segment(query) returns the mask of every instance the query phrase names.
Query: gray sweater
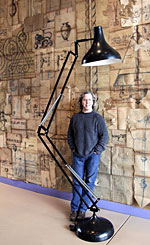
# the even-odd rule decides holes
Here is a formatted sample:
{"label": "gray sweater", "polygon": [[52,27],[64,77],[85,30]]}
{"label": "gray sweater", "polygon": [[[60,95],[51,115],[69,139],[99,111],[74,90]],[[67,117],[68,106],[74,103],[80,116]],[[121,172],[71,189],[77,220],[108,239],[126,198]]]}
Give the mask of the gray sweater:
{"label": "gray sweater", "polygon": [[73,115],[73,117],[71,118],[67,136],[68,138],[68,143],[70,147],[71,150],[75,152],[75,154],[81,157],[84,157],[89,155],[94,152],[98,153],[96,154],[101,154],[101,152],[105,150],[106,145],[108,141],[108,133],[104,119],[100,114],[94,111],[93,111],[89,113],[78,112],[80,113],[78,113]]}

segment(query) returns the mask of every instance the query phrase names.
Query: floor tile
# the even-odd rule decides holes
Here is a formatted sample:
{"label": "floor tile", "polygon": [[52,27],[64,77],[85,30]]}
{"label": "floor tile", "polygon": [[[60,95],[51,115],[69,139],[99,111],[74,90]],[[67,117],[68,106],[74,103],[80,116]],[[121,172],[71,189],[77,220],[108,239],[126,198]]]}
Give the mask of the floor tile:
{"label": "floor tile", "polygon": [[150,244],[150,220],[136,217],[130,217],[127,221],[122,227],[116,234],[113,238],[109,244],[112,245],[146,245]]}
{"label": "floor tile", "polygon": [[[0,244],[5,245],[48,245],[52,244],[57,245],[70,245],[91,244],[91,242],[87,242],[78,238],[74,232],[70,231],[69,227],[70,223],[69,219],[70,207],[70,202],[65,200],[49,196],[26,190],[5,184],[0,183],[0,220],[1,218],[0,227]],[[131,217],[128,215],[117,213],[102,209],[97,215],[106,218],[113,224],[115,232],[113,237],[101,243],[103,245],[109,244],[112,245],[119,245],[130,244],[134,245],[149,244],[150,236],[150,221],[141,218]],[[86,215],[91,217],[92,213],[89,210]]]}

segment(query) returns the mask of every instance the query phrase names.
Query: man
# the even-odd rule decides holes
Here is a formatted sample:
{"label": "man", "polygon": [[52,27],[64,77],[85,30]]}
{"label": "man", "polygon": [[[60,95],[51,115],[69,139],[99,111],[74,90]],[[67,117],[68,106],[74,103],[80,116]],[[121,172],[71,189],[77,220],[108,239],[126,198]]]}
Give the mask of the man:
{"label": "man", "polygon": [[[79,103],[81,111],[73,115],[70,121],[70,124],[68,130],[68,143],[71,150],[73,154],[73,159],[72,166],[75,171],[86,183],[93,191],[94,187],[97,175],[101,152],[105,150],[106,145],[108,141],[108,133],[105,122],[102,116],[98,113],[94,111],[94,107],[96,103],[95,96],[90,92],[83,92],[80,96]],[[74,221],[77,219],[84,219],[87,208],[84,202],[81,202],[80,197],[73,187],[73,197],[71,202],[71,206],[70,221]],[[90,202],[88,196],[84,192],[78,181],[74,177],[74,185],[89,206]]]}

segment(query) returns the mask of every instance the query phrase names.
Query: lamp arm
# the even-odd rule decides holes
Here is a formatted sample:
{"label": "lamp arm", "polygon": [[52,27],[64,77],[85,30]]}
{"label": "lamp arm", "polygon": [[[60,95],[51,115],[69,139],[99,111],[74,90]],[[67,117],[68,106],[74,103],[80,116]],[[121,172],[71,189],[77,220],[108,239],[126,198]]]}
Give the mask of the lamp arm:
{"label": "lamp arm", "polygon": [[68,52],[62,67],[60,71],[59,75],[57,79],[54,87],[50,97],[47,105],[43,115],[42,120],[43,120],[46,115],[50,105],[54,96],[56,90],[61,78],[63,72],[65,68],[67,62],[69,58],[69,57],[71,54],[74,55],[74,60],[70,69],[71,69],[71,70],[68,75],[63,86],[62,91],[63,92],[68,80],[74,66],[76,61],[77,57],[75,53],[71,51]]}
{"label": "lamp arm", "polygon": [[45,116],[42,120],[39,126],[42,126],[45,122],[54,108],[55,108],[55,106],[61,95],[61,93],[57,98],[54,103],[49,110]]}
{"label": "lamp arm", "polygon": [[84,42],[94,40],[94,38],[88,38],[90,39],[85,39],[75,40],[74,45],[75,43],[75,53],[78,57],[78,46],[80,42]]}
{"label": "lamp arm", "polygon": [[[76,191],[80,197],[83,202],[84,202],[88,209],[89,209],[92,211],[96,212],[100,209],[96,206],[96,204],[99,200],[99,199],[95,194],[89,187],[80,177],[71,167],[65,160],[53,142],[47,134],[48,132],[46,128],[45,129],[43,125],[41,127],[45,132],[46,133],[42,133],[38,132],[39,137],[42,142],[50,154],[53,159],[54,159],[58,166],[61,170],[72,186]],[[64,163],[66,168],[71,172],[74,177],[78,182],[85,192],[88,197],[92,203],[92,205],[90,208],[89,206],[81,195],[78,191],[69,177],[55,156],[52,152],[49,147],[46,143],[42,137],[42,136],[46,136],[47,139],[57,154],[63,162]],[[91,198],[94,197],[95,199],[95,201]],[[90,195],[91,193],[91,197]]]}
{"label": "lamp arm", "polygon": [[[63,173],[67,179],[76,191],[80,197],[87,207],[89,209],[92,211],[96,212],[100,209],[96,206],[96,204],[99,200],[99,199],[95,194],[89,187],[77,174],[67,163],[52,141],[49,137],[48,134],[49,130],[55,114],[63,93],[71,74],[75,64],[78,57],[78,46],[80,42],[84,42],[89,41],[94,39],[92,38],[88,39],[83,39],[77,40],[74,42],[75,46],[75,52],[69,51],[66,57],[57,79],[54,87],[52,92],[45,110],[40,124],[37,132],[40,139],[44,145]],[[67,168],[78,182],[85,192],[88,197],[92,203],[92,206],[89,207],[89,206],[81,195],[75,187],[73,183],[65,171],[62,167],[57,159],[50,149],[49,147],[44,140],[42,136],[46,136],[47,139],[55,151],[59,156],[64,163]],[[53,98],[58,85],[70,55],[74,55],[74,59],[70,69],[65,80],[61,90],[60,94],[53,104],[49,110],[49,108]],[[49,116],[52,111],[52,114],[47,127],[43,125]],[[93,197],[96,199],[95,201],[91,198]],[[43,130],[43,132],[40,131]]]}
{"label": "lamp arm", "polygon": [[[68,60],[71,54],[74,56],[74,60],[72,64],[70,69],[63,86],[61,92],[62,95],[63,93],[68,81],[73,69],[75,64],[78,57],[78,46],[80,42],[84,42],[92,40],[95,40],[92,38],[89,39],[85,39],[75,40],[74,44],[75,46],[75,52],[71,51],[68,52],[64,62],[60,71],[59,75],[57,79],[54,87],[50,97],[47,105],[43,115],[42,120],[43,120],[46,115],[53,98],[58,85],[61,78],[61,76],[64,70]],[[50,125],[49,126],[50,128]]]}
{"label": "lamp arm", "polygon": [[[89,187],[80,177],[71,167],[69,164],[68,166],[68,164],[58,150],[51,139],[50,139],[48,135],[46,135],[47,138],[50,143],[61,159],[65,164],[65,165],[75,178],[79,180],[81,183],[82,187],[85,187],[94,198],[98,199],[98,198],[95,194]],[[90,199],[90,196],[89,197]]]}
{"label": "lamp arm", "polygon": [[[83,202],[84,202],[88,209],[90,209],[92,211],[96,212],[100,209],[96,206],[96,202],[97,203],[99,199],[96,199],[94,202],[93,200],[89,194],[87,193],[88,196],[92,203],[92,205],[90,208],[89,206],[82,196],[81,195],[80,193],[74,185],[73,182],[68,175],[57,159],[48,146],[40,134],[39,137],[42,142],[50,154],[51,156],[55,161],[58,167],[60,168],[64,175],[67,179],[68,181],[72,186],[78,194]],[[75,176],[73,172],[72,173],[81,186],[85,192],[87,191],[87,187],[83,184],[86,182],[82,181],[84,180],[80,181],[80,177],[76,174]],[[68,164],[65,165],[69,170],[71,173],[71,166],[70,169]]]}

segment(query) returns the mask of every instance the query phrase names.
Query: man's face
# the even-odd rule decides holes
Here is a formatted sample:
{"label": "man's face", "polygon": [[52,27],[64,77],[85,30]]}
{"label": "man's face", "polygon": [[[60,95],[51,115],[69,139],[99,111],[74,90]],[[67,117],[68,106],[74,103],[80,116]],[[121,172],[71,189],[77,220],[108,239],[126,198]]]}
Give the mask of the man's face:
{"label": "man's face", "polygon": [[92,109],[93,103],[93,99],[91,94],[85,94],[82,100],[82,111],[86,113],[86,112],[90,112],[94,109]]}

